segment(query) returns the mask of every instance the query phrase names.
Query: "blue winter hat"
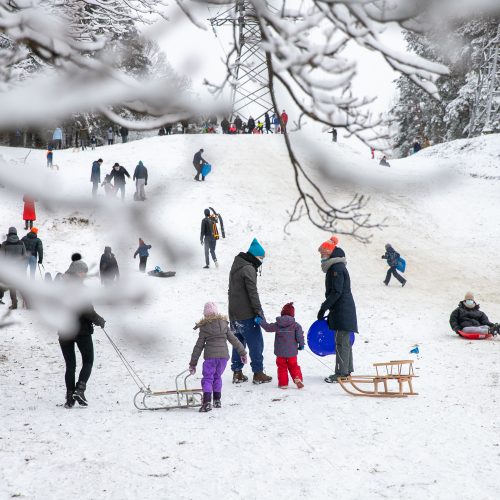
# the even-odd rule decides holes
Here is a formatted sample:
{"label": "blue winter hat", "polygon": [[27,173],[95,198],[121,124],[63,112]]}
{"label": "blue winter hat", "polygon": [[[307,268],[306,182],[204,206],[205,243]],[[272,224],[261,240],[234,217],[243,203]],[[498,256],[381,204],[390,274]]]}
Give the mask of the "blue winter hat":
{"label": "blue winter hat", "polygon": [[248,254],[249,253],[256,257],[265,257],[265,251],[257,239],[254,238],[248,250]]}

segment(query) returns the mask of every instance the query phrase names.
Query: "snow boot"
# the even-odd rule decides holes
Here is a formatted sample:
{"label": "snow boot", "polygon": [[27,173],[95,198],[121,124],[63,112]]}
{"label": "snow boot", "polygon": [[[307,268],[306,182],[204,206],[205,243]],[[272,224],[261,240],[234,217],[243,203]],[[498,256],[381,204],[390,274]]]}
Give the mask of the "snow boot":
{"label": "snow boot", "polygon": [[298,389],[302,389],[304,387],[304,383],[303,382],[300,378],[296,378],[295,380],[294,378],[294,383],[295,383]]}
{"label": "snow boot", "polygon": [[205,392],[207,393],[203,393],[203,400],[202,405],[199,410],[199,412],[208,412],[212,410],[211,399],[211,393]]}
{"label": "snow boot", "polygon": [[253,379],[253,383],[255,384],[259,384],[268,383],[272,381],[272,377],[271,377],[267,375],[263,372],[256,372],[258,373],[254,373]]}
{"label": "snow boot", "polygon": [[202,268],[204,269],[209,269],[210,267],[211,266],[207,265]]}
{"label": "snow boot", "polygon": [[17,309],[18,305],[17,302],[12,302],[11,307],[10,305],[9,310],[13,310]]}
{"label": "snow boot", "polygon": [[64,405],[64,408],[68,409],[72,408],[75,404],[75,401],[73,397],[73,391],[67,391],[66,397],[66,401]]}
{"label": "snow boot", "polygon": [[221,408],[221,393],[219,392],[214,392],[213,395],[214,400],[213,403],[213,407],[216,408]]}
{"label": "snow boot", "polygon": [[86,387],[86,383],[82,381],[78,381],[77,386],[76,384],[76,389],[73,394],[73,399],[78,402],[81,406],[88,406],[88,403],[85,397],[84,390],[85,392]]}
{"label": "snow boot", "polygon": [[248,381],[248,377],[244,375],[242,371],[240,370],[233,372],[233,381],[232,379],[233,384],[237,384],[241,383],[246,382]]}
{"label": "snow boot", "polygon": [[325,382],[330,383],[338,383],[338,379],[337,381],[338,375],[336,374],[332,374],[324,379]]}
{"label": "snow boot", "polygon": [[217,268],[219,268],[219,265],[217,259],[216,261],[214,261],[216,269]]}

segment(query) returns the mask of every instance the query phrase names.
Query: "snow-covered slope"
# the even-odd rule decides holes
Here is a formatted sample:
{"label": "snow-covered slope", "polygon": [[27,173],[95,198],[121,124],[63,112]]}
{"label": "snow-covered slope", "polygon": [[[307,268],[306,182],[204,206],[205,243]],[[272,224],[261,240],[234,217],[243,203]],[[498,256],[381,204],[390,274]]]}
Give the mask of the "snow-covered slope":
{"label": "snow-covered slope", "polygon": [[[500,149],[499,135],[432,148],[385,168],[337,143],[319,142],[301,153],[306,160],[315,148],[330,148],[333,163],[323,167],[332,180],[320,180],[332,199],[346,199],[365,182],[372,197],[369,207],[376,221],[387,217],[387,228],[374,234],[373,243],[365,246],[345,237],[340,242],[347,255],[360,331],[353,349],[356,373],[371,373],[373,362],[408,358],[411,345],[420,343],[421,359],[416,360],[418,397],[401,400],[354,398],[322,380],[331,372],[307,351],[299,355],[305,381],[304,391],[277,389],[272,334],[266,334],[265,367],[274,378],[272,384],[232,386],[230,369],[224,375],[223,408],[205,415],[190,411],[140,413],[131,405],[135,387],[106,339],[99,331],[94,335],[96,359],[88,390],[89,409],[63,410],[64,370],[56,333],[41,324],[33,311],[15,310],[16,325],[0,330],[0,471],[0,495],[42,499],[83,498],[333,498],[495,498],[500,459],[498,419],[499,377],[499,341],[467,342],[450,333],[448,315],[469,288],[492,320],[500,320],[497,246],[500,236],[497,157]],[[204,302],[212,300],[226,311],[228,272],[234,256],[257,237],[268,252],[258,287],[267,317],[275,317],[285,302],[295,302],[297,320],[308,329],[323,299],[324,286],[317,248],[328,236],[303,220],[282,231],[296,196],[282,138],[271,136],[185,136],[155,138],[83,152],[57,151],[54,162],[61,168],[52,174],[69,196],[90,193],[90,164],[98,157],[104,158],[104,172],[117,160],[131,170],[139,159],[150,169],[149,200],[144,204],[159,234],[167,234],[186,258],[174,263],[155,246],[154,234],[146,239],[154,246],[149,264],[178,271],[174,279],[159,280],[138,274],[132,255],[140,234],[128,234],[122,220],[110,220],[104,214],[50,212],[38,206],[38,227],[46,248],[46,271],[66,270],[71,252],[80,250],[88,263],[96,264],[105,245],[112,245],[122,270],[136,286],[149,289],[144,305],[115,311],[100,303],[95,307],[107,320],[107,329],[147,383],[156,388],[172,388],[175,375],[186,368],[196,336],[191,327],[201,315]],[[219,269],[204,270],[198,229],[205,207],[213,206],[223,214],[228,238],[218,243]],[[383,286],[386,266],[380,257],[388,240],[407,260],[407,287]],[[24,165],[27,151],[2,148],[0,152],[15,169],[45,169],[43,151],[32,151]],[[12,224],[21,229],[22,202],[0,193],[2,231]],[[201,146],[215,167],[205,183],[193,183],[192,154]],[[89,225],[70,221],[71,216],[89,218]],[[132,185],[128,185],[127,203],[131,203]],[[333,367],[333,357],[320,360]],[[100,286],[96,277],[87,286]]]}

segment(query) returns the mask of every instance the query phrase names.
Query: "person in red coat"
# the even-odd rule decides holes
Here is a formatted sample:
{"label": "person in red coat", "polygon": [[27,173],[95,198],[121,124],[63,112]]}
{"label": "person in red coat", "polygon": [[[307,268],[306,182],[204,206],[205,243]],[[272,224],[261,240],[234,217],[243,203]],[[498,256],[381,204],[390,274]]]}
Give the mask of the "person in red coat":
{"label": "person in red coat", "polygon": [[23,217],[24,222],[25,220],[25,230],[33,228],[33,223],[36,219],[35,204],[35,200],[24,194],[23,200],[24,204]]}
{"label": "person in red coat", "polygon": [[282,134],[286,132],[286,129],[288,120],[288,116],[285,111],[284,109],[281,115],[281,132]]}

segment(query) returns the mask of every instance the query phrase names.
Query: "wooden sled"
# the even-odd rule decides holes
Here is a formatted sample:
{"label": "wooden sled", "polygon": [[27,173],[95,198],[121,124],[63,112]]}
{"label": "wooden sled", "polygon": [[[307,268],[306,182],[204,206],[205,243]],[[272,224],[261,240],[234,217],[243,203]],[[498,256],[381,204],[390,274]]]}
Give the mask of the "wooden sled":
{"label": "wooden sled", "polygon": [[[134,397],[134,404],[137,409],[142,410],[166,410],[182,408],[185,409],[199,407],[202,405],[203,395],[202,389],[187,389],[187,379],[191,376],[187,370],[177,375],[175,381],[176,389],[165,391],[152,391],[149,387],[140,389]],[[186,373],[183,382],[183,388],[179,388],[179,379]]]}
{"label": "wooden sled", "polygon": [[[416,377],[413,370],[413,360],[400,360],[373,364],[376,370],[376,375],[353,375],[346,377],[342,377],[338,379],[340,386],[348,393],[355,396],[380,397],[399,398],[411,395],[419,395],[413,390],[412,379]],[[360,387],[364,384],[370,386],[366,389]],[[392,390],[390,389],[396,384],[396,389]],[[409,387],[405,391],[405,383]]]}

